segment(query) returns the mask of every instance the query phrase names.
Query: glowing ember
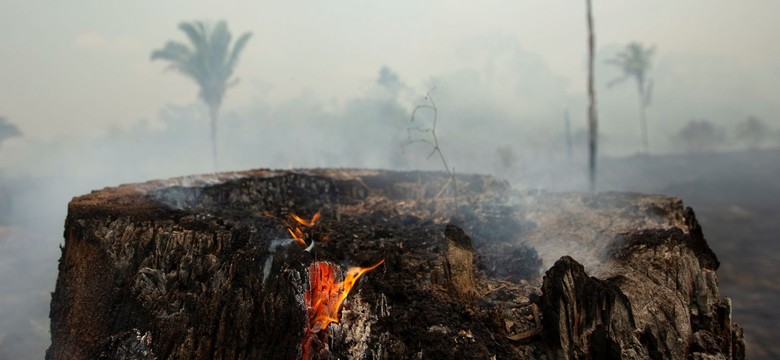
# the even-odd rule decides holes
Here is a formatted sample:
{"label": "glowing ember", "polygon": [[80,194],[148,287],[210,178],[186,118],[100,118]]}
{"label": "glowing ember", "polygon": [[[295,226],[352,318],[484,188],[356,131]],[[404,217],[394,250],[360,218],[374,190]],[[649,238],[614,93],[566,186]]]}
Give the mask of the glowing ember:
{"label": "glowing ember", "polygon": [[339,323],[339,311],[343,302],[360,277],[367,272],[373,270],[385,261],[382,260],[370,267],[353,267],[347,270],[343,281],[336,282],[341,272],[333,263],[317,261],[311,264],[309,268],[309,287],[304,296],[304,303],[307,308],[308,318],[308,327],[303,339],[303,359],[310,358],[312,342],[315,338],[323,338],[319,340],[325,340],[324,336],[314,335],[327,327],[331,323]]}

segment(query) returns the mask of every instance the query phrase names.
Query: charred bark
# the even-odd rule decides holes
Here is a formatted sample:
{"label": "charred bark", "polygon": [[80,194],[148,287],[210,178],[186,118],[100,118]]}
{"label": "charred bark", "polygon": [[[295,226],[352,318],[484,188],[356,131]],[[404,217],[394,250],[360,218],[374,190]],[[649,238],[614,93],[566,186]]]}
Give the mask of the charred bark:
{"label": "charred bark", "polygon": [[559,359],[603,359],[632,358],[639,359],[648,357],[639,342],[627,330],[635,329],[635,324],[630,301],[620,290],[618,286],[610,282],[587,276],[583,266],[567,256],[562,258],[547,272],[543,283],[542,310],[544,317],[544,343],[551,348],[551,357]]}
{"label": "charred bark", "polygon": [[[261,171],[175,179],[109,188],[73,199],[70,203],[56,289],[51,299],[52,342],[47,359],[271,359],[314,358],[393,359],[426,358],[745,358],[741,329],[732,322],[730,300],[720,298],[717,286],[717,259],[707,245],[691,210],[685,210],[679,200],[660,196],[612,193],[592,195],[514,192],[502,181],[490,177],[458,175],[460,205],[456,212],[455,199],[435,196],[450,177],[444,173],[325,170],[279,172]],[[285,218],[290,211],[305,216],[299,241],[291,238]],[[322,305],[320,293],[344,303]],[[319,210],[322,217],[315,226],[312,215]],[[358,275],[352,268],[372,269]],[[353,286],[347,295],[338,287]]]}

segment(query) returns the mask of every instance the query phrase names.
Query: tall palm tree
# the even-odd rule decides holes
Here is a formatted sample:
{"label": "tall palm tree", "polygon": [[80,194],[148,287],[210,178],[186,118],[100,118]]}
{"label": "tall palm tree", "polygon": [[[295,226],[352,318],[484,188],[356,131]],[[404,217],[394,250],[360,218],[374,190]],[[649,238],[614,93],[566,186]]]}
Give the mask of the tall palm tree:
{"label": "tall palm tree", "polygon": [[225,20],[212,24],[197,21],[190,23],[184,22],[179,25],[179,29],[185,33],[192,46],[176,41],[168,41],[163,48],[153,51],[151,55],[151,60],[162,59],[170,62],[170,68],[177,70],[195,81],[200,88],[199,96],[208,106],[211,125],[211,135],[214,166],[215,172],[218,166],[217,147],[217,123],[219,111],[226,89],[236,83],[237,79],[231,79],[239,57],[252,34],[247,32],[240,36],[230,50],[231,36]]}
{"label": "tall palm tree", "polygon": [[639,96],[640,116],[640,123],[643,148],[645,153],[649,153],[649,148],[647,131],[646,108],[649,105],[652,87],[652,82],[646,82],[647,74],[651,65],[651,58],[655,51],[655,46],[645,47],[640,43],[632,42],[621,52],[617,54],[615,58],[608,60],[607,63],[620,67],[623,71],[623,75],[609,83],[608,88],[627,79],[632,78],[636,81]]}
{"label": "tall palm tree", "polygon": [[593,27],[593,22],[591,0],[586,0],[587,21],[588,31],[588,49],[589,53],[588,62],[588,83],[589,105],[588,115],[589,133],[589,182],[591,191],[595,191],[596,183],[596,166],[598,123],[597,119],[596,98],[594,84],[594,71],[595,41]]}

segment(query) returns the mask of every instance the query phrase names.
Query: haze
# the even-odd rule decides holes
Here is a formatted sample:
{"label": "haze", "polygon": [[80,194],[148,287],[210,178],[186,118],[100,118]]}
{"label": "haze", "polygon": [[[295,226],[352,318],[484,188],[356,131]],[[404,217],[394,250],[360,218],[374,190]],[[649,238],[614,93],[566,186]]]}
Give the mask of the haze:
{"label": "haze", "polygon": [[[226,20],[235,39],[243,32],[254,33],[235,70],[240,82],[227,90],[217,133],[221,171],[268,167],[361,167],[441,170],[441,163],[426,159],[429,149],[413,145],[402,150],[411,111],[430,89],[440,112],[438,132],[444,153],[458,172],[492,173],[509,178],[519,188],[584,189],[585,173],[580,161],[585,158],[587,51],[584,1],[372,1],[343,0],[323,2],[195,1],[0,1],[0,113],[23,134],[0,143],[0,283],[8,289],[0,300],[0,358],[41,358],[48,343],[48,303],[55,279],[67,202],[73,197],[94,189],[123,183],[212,171],[207,113],[194,82],[149,57],[168,40],[187,41],[177,25],[184,20]],[[726,134],[711,152],[741,151],[751,146],[740,142],[733,135],[738,124],[753,115],[769,126],[758,149],[780,148],[780,82],[779,1],[757,0],[746,3],[722,0],[656,1],[594,0],[597,87],[601,158],[620,158],[638,153],[640,140],[636,86],[630,81],[608,88],[607,83],[622,75],[621,70],[605,63],[633,40],[656,48],[650,75],[653,81],[652,102],[648,109],[650,154],[671,156],[689,150],[678,135],[690,120],[705,119]],[[575,159],[566,162],[564,114],[569,111]],[[599,189],[626,189],[628,179],[608,178]],[[565,178],[551,167],[568,163]],[[780,175],[769,169],[766,179]]]}

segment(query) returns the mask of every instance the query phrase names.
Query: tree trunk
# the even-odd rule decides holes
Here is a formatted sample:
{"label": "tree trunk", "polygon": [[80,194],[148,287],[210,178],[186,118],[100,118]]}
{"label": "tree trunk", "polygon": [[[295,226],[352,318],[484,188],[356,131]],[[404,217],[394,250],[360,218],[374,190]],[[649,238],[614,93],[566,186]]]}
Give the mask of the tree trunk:
{"label": "tree trunk", "polygon": [[[717,286],[718,260],[708,247],[692,211],[672,197],[619,193],[587,194],[522,193],[511,190],[505,182],[486,176],[458,175],[459,197],[466,200],[455,213],[454,198],[434,197],[451,178],[446,173],[343,170],[277,171],[261,170],[157,181],[109,188],[73,199],[69,205],[58,278],[50,309],[52,342],[46,359],[381,359],[442,358],[450,359],[725,358],[745,359],[741,328],[731,322],[731,301],[721,298]],[[330,307],[336,296],[346,295],[341,306]],[[304,245],[287,237],[299,230]],[[304,218],[299,222],[286,215],[292,210]],[[325,306],[332,320],[318,315]],[[340,291],[353,282],[351,293]]]}
{"label": "tree trunk", "polygon": [[594,85],[594,67],[595,45],[591,0],[586,0],[587,14],[588,38],[588,83],[589,105],[588,115],[589,137],[589,181],[591,193],[596,190],[596,171],[597,151],[598,127],[595,90]]}
{"label": "tree trunk", "polygon": [[217,139],[217,125],[219,109],[219,105],[208,105],[209,109],[210,128],[211,132],[212,152],[214,168],[215,173],[219,171],[218,162]]}
{"label": "tree trunk", "polygon": [[569,113],[567,109],[564,114],[565,133],[566,151],[566,157],[568,162],[571,162],[573,157],[572,135],[571,134],[571,123]]}
{"label": "tree trunk", "polygon": [[640,83],[638,92],[639,98],[640,121],[643,150],[645,154],[649,154],[649,146],[647,125],[646,114],[646,96],[644,86]]}

